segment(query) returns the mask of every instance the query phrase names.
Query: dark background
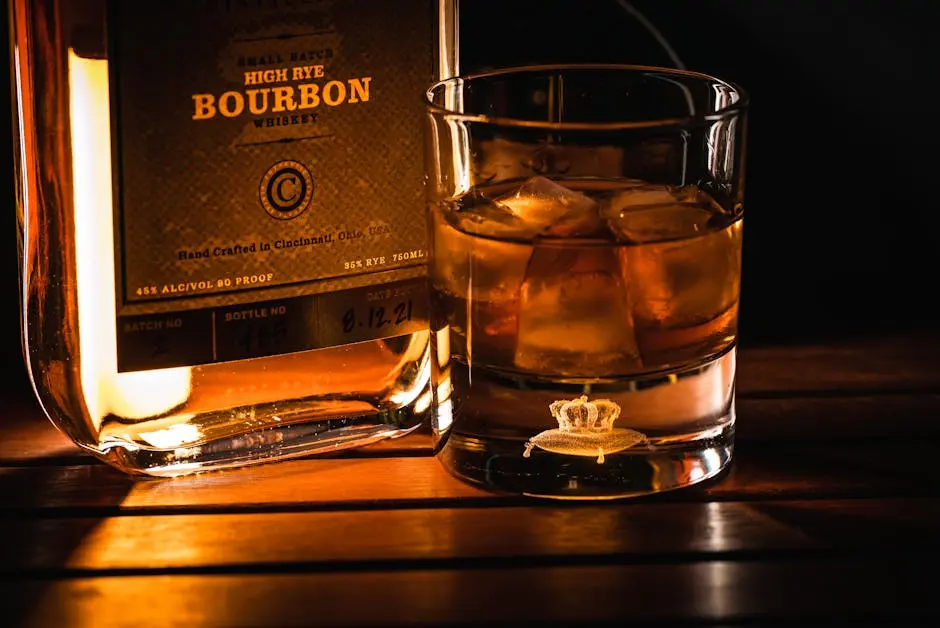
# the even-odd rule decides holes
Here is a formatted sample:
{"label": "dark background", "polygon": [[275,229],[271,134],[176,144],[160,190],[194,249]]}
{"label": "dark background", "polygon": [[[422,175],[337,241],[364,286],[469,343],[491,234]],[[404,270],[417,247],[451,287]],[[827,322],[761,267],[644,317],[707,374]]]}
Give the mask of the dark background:
{"label": "dark background", "polygon": [[[937,177],[938,137],[933,91],[940,48],[928,2],[878,0],[634,0],[632,4],[663,33],[688,69],[706,72],[742,85],[751,96],[741,330],[742,346],[800,342],[936,326],[937,255],[940,250],[940,182]],[[598,61],[674,65],[652,37],[616,0],[462,0],[461,53],[464,72],[517,63]],[[3,130],[0,167],[6,175],[7,213],[0,227],[0,290],[7,313],[0,340],[6,371],[3,388],[24,386],[15,303],[18,283],[10,135]],[[9,99],[3,98],[3,115],[10,121]]]}
{"label": "dark background", "polygon": [[[927,2],[883,0],[637,0],[631,3],[664,35],[688,69],[709,73],[743,86],[751,98],[745,204],[744,279],[740,324],[742,344],[807,341],[851,334],[868,334],[935,325],[936,310],[932,303],[940,248],[940,181],[936,181],[938,165],[936,107],[932,97],[940,48]],[[462,0],[464,19],[461,35],[462,72],[511,63],[547,61],[610,61],[671,65],[670,58],[616,0]]]}

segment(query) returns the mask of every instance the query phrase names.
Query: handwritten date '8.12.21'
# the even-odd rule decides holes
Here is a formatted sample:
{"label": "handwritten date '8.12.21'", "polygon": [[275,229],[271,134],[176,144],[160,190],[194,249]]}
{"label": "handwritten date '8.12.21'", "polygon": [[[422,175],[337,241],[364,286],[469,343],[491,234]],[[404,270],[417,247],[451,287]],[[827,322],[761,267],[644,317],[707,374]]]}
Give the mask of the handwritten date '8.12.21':
{"label": "handwritten date '8.12.21'", "polygon": [[342,319],[343,333],[351,333],[358,328],[365,328],[378,330],[402,325],[413,320],[413,303],[410,298],[397,303],[384,306],[351,307],[344,312]]}

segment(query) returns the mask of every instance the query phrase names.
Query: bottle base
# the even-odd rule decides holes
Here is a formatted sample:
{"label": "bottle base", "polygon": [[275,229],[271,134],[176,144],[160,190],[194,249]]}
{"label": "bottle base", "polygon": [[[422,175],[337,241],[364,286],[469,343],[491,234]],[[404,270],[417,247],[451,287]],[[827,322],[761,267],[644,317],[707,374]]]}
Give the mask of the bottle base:
{"label": "bottle base", "polygon": [[411,406],[377,416],[373,414],[357,417],[346,417],[326,420],[319,418],[305,422],[274,426],[198,444],[169,449],[143,448],[134,443],[109,442],[107,447],[100,450],[86,448],[93,455],[121,471],[133,475],[165,478],[255,465],[308,456],[324,455],[361,447],[410,434],[422,425],[424,417]]}

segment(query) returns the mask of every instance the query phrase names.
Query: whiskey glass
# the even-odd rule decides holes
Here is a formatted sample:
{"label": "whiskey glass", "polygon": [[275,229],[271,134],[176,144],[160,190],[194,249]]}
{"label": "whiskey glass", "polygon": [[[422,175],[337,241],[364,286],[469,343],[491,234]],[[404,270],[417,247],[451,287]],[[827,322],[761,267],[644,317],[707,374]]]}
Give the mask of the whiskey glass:
{"label": "whiskey glass", "polygon": [[635,496],[684,487],[715,476],[731,462],[734,443],[737,321],[740,290],[747,96],[738,86],[704,74],[663,68],[617,65],[561,65],[510,68],[437,82],[426,93],[426,186],[430,240],[429,273],[432,369],[432,423],[437,458],[454,476],[495,491],[559,499],[599,499]]}

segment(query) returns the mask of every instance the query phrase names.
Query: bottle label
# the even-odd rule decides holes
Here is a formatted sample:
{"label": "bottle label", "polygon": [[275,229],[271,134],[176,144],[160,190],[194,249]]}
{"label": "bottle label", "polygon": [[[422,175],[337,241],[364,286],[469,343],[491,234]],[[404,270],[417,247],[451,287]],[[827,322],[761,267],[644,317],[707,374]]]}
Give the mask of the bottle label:
{"label": "bottle label", "polygon": [[111,106],[114,125],[118,332],[119,371],[202,364],[314,349],[405,334],[427,329],[424,283],[426,251],[420,95],[433,78],[433,15],[428,0],[164,0],[150,3],[111,2],[109,8]]}

